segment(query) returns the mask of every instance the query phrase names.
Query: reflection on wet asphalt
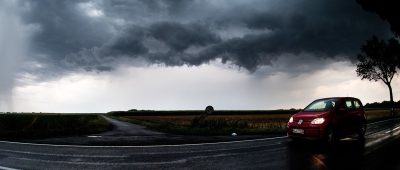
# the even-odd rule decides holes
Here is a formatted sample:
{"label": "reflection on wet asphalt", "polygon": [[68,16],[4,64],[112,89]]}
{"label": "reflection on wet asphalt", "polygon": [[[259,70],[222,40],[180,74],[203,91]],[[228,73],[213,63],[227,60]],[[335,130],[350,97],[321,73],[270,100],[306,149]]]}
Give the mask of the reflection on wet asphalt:
{"label": "reflection on wet asphalt", "polygon": [[[399,138],[400,130],[400,125],[398,119],[391,121],[385,121],[381,123],[371,124],[369,125],[365,140],[359,140],[355,138],[345,138],[330,146],[319,142],[299,141],[294,142],[290,140],[287,145],[287,152],[288,156],[287,165],[289,165],[289,169],[370,169],[380,169],[383,167],[391,167],[388,169],[400,169],[397,165],[400,165],[399,161],[393,161],[389,163],[388,160],[394,160],[391,155],[399,153],[400,149],[400,142]],[[399,143],[397,145],[393,143]]]}
{"label": "reflection on wet asphalt", "polygon": [[293,170],[298,169],[362,169],[363,166],[365,141],[363,141],[352,139],[345,139],[333,145],[329,146],[325,144],[314,142],[289,142],[287,151],[288,156],[287,165],[291,165],[288,168]]}

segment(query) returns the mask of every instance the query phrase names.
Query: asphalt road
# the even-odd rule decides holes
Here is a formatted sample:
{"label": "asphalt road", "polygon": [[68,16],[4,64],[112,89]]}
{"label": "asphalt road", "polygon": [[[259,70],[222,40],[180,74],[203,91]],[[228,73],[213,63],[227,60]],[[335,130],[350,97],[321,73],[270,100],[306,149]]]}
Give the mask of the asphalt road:
{"label": "asphalt road", "polygon": [[208,143],[198,144],[176,145],[141,146],[79,146],[35,144],[0,141],[0,169],[383,169],[400,169],[397,159],[389,155],[393,153],[397,154],[400,149],[398,137],[400,133],[400,123],[388,121],[376,123],[369,125],[365,142],[349,138],[344,139],[334,146],[329,147],[316,143],[294,143],[285,137],[270,138],[231,142]]}

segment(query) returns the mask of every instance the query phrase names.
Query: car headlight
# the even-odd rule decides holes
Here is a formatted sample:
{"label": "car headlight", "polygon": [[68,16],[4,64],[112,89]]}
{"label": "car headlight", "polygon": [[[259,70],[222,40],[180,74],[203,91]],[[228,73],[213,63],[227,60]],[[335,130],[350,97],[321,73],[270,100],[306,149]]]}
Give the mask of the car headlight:
{"label": "car headlight", "polygon": [[316,118],[312,120],[311,123],[312,124],[320,124],[324,123],[325,119],[323,118]]}
{"label": "car headlight", "polygon": [[293,117],[290,117],[289,122],[290,123],[294,122],[293,121]]}

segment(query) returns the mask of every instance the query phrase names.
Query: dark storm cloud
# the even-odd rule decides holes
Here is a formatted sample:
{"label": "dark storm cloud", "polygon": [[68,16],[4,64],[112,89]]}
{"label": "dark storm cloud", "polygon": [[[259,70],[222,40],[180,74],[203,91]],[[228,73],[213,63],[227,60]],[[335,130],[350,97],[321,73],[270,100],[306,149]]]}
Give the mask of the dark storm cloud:
{"label": "dark storm cloud", "polygon": [[[246,28],[261,30],[267,29],[272,32],[257,34],[249,34],[239,38],[235,38],[227,40],[206,50],[202,55],[205,56],[216,56],[220,57],[225,61],[230,61],[251,70],[255,70],[258,66],[267,65],[273,60],[283,54],[290,53],[295,54],[306,53],[310,53],[314,54],[316,58],[332,58],[341,55],[345,55],[351,60],[355,59],[355,53],[359,52],[359,47],[366,39],[372,35],[378,35],[386,37],[390,35],[387,25],[377,17],[365,13],[355,2],[345,1],[302,1],[301,5],[296,8],[291,7],[287,10],[278,8],[273,11],[269,11],[262,13],[255,13],[238,19],[248,27]],[[293,56],[291,61],[302,63],[300,57]],[[284,1],[289,3],[280,8],[294,4],[289,1]],[[228,21],[233,19],[228,17]]]}
{"label": "dark storm cloud", "polygon": [[257,13],[259,14],[254,14],[244,21],[249,29],[268,29],[273,30],[282,28],[283,24],[282,18],[281,18],[275,14],[265,13]]}
{"label": "dark storm cloud", "polygon": [[[72,53],[67,55],[64,61],[71,66],[84,66],[88,70],[97,70],[97,65],[109,64],[120,58],[143,58],[152,63],[163,64],[171,66],[187,64],[194,65],[199,65],[202,61],[194,61],[197,55],[184,52],[190,47],[199,47],[217,43],[221,41],[218,36],[210,31],[206,26],[195,23],[193,24],[183,24],[172,22],[157,22],[147,27],[131,26],[118,35],[118,36],[99,47],[89,48],[85,48],[76,53]],[[153,39],[160,43],[161,43],[168,47],[168,50],[164,52],[149,52],[149,48],[155,48],[153,47],[145,47],[144,42],[149,39]]]}
{"label": "dark storm cloud", "polygon": [[59,0],[55,1],[51,0],[42,0],[40,1],[29,1],[31,8],[29,12],[25,13],[24,19],[27,22],[39,25],[40,31],[39,30],[33,38],[32,47],[34,51],[42,56],[44,55],[49,56],[45,59],[50,63],[60,64],[59,61],[63,59],[68,54],[77,52],[84,48],[91,48],[100,45],[105,42],[111,37],[109,32],[110,26],[99,21],[90,21],[87,16],[84,16],[80,10],[78,4],[86,1],[77,1]]}
{"label": "dark storm cloud", "polygon": [[113,56],[123,55],[134,56],[140,54],[144,54],[148,52],[148,49],[142,44],[145,32],[140,28],[132,28],[126,32],[121,34],[116,40],[111,42],[112,43],[105,45],[108,50],[104,55]]}
{"label": "dark storm cloud", "polygon": [[180,13],[186,9],[187,7],[188,6],[192,4],[193,0],[140,0],[140,2],[146,5],[146,7],[152,10],[162,10],[164,7],[171,15],[175,15]]}
{"label": "dark storm cloud", "polygon": [[[252,71],[264,65],[270,65],[279,57],[289,54],[291,62],[298,63],[304,62],[299,55],[306,54],[311,55],[317,59],[344,57],[352,61],[361,44],[372,35],[387,37],[391,35],[387,25],[379,17],[364,11],[356,2],[345,0],[333,0],[319,1],[315,0],[249,1],[206,1],[166,0],[162,1],[148,0],[105,0],[103,1],[38,1],[32,2],[32,10],[26,16],[26,21],[40,24],[42,30],[35,38],[35,48],[37,52],[48,55],[50,59],[61,60],[71,67],[81,67],[104,71],[111,70],[116,60],[140,58],[152,63],[171,65],[198,65],[219,58],[224,62],[228,62]],[[104,16],[95,18],[85,15],[85,9],[78,8],[81,3],[91,3],[91,7],[103,12]]]}
{"label": "dark storm cloud", "polygon": [[159,23],[156,23],[150,26],[149,28],[151,36],[163,42],[172,49],[178,51],[182,51],[193,45],[202,46],[213,43],[219,42],[220,40],[218,36],[205,27],[201,25],[197,24],[191,24],[185,25],[177,23],[171,22],[163,22]]}

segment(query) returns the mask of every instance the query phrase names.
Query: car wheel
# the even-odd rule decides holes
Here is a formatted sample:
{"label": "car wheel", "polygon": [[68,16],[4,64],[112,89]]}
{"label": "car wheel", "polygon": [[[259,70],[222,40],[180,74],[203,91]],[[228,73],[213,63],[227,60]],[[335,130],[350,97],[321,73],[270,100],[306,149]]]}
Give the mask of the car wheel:
{"label": "car wheel", "polygon": [[358,135],[359,140],[360,139],[364,139],[365,138],[366,128],[367,130],[367,125],[365,124],[364,123],[360,129],[359,128]]}

